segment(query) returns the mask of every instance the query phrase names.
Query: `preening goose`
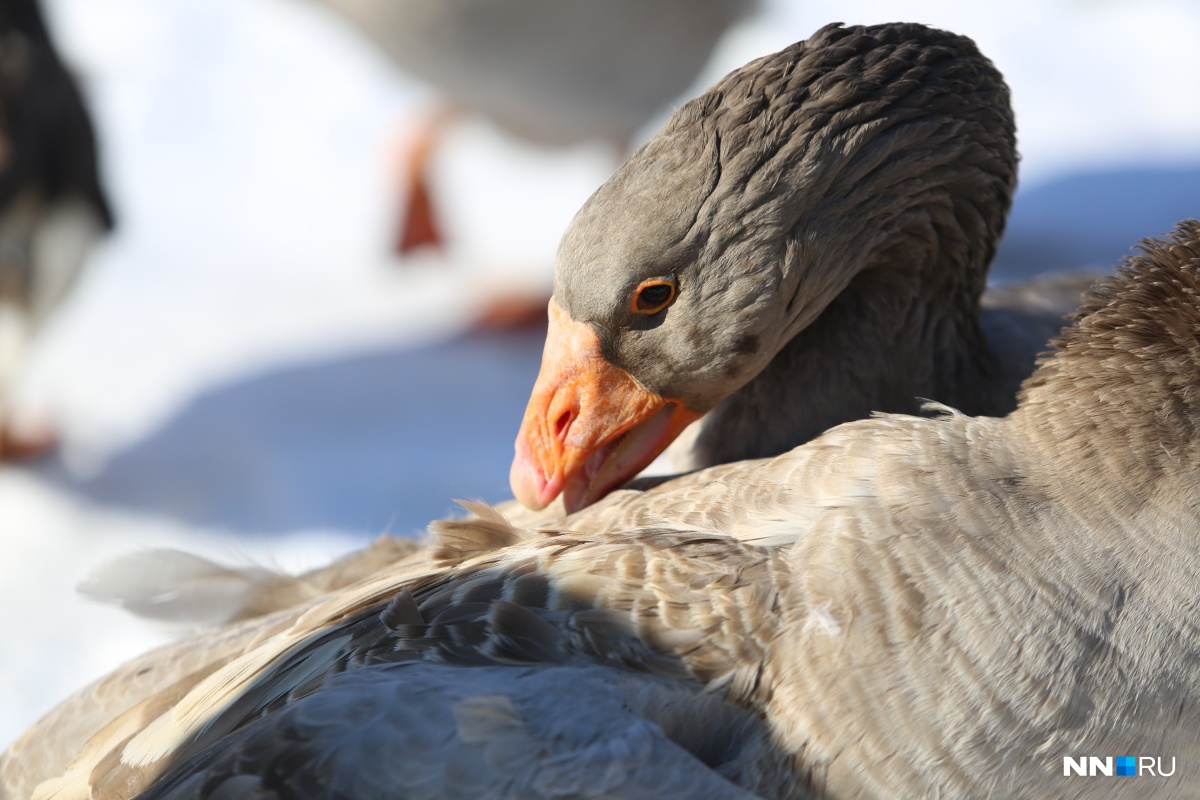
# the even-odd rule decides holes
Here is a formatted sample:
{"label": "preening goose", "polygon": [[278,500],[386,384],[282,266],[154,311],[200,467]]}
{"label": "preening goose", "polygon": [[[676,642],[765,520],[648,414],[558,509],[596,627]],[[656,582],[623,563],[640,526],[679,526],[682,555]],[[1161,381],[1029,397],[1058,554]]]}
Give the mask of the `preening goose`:
{"label": "preening goose", "polygon": [[[968,39],[918,25],[893,24],[868,27],[826,26],[807,41],[742,67],[681,109],[582,209],[562,240],[543,367],[521,427],[513,469],[513,492],[528,505],[539,506],[565,487],[567,509],[576,510],[637,473],[686,423],[708,409],[701,432],[680,466],[691,468],[780,453],[839,423],[880,411],[915,412],[927,398],[977,414],[1002,414],[1013,408],[1017,387],[1094,274],[1057,276],[1049,303],[1036,304],[1042,281],[979,295],[1010,204],[1016,161],[1012,113],[1003,79]],[[244,598],[235,618],[317,596],[333,588],[322,570],[298,578],[208,566]],[[94,594],[158,615],[174,615],[176,608],[153,608],[145,600],[162,592],[133,593],[110,572],[89,585]],[[331,568],[345,579],[392,567],[393,547],[383,543]],[[506,506],[508,518],[525,527],[581,524],[555,505],[536,515]],[[635,295],[643,285],[667,305],[654,314],[653,296]],[[591,514],[588,530],[612,527]]]}
{"label": "preening goose", "polygon": [[[1200,790],[1184,773],[1200,756],[1200,632],[1194,612],[1200,561],[1200,335],[1200,222],[1186,221],[1167,240],[1147,242],[1128,268],[1090,294],[1075,323],[1022,389],[1019,408],[1005,418],[969,417],[949,409],[934,418],[893,415],[845,424],[779,457],[727,465],[624,497],[661,512],[652,525],[605,533],[523,532],[483,508],[476,519],[439,523],[435,558],[448,566],[415,577],[383,574],[283,614],[200,635],[139,659],[38,724],[5,755],[0,771],[11,792],[30,791],[35,798],[612,797],[1128,797],[1126,781],[1064,776],[1063,757],[1121,754],[1162,757],[1174,775],[1139,778],[1160,797],[1196,797]],[[130,681],[147,688],[94,723],[95,735],[73,734],[75,762],[48,747],[60,725],[76,724]],[[748,489],[734,523],[684,495]],[[747,528],[751,503],[761,511],[761,537]]]}
{"label": "preening goose", "polygon": [[29,457],[45,450],[54,440],[42,423],[35,425],[16,417],[11,405],[11,388],[32,339],[72,285],[92,244],[113,225],[113,216],[99,180],[96,147],[90,118],[75,82],[57,54],[37,0],[7,0],[0,8],[0,459]]}
{"label": "preening goose", "polygon": [[567,229],[560,245],[543,365],[522,423],[512,469],[513,494],[529,508],[543,508],[562,491],[567,511],[579,509],[636,475],[689,423],[706,413],[688,468],[778,454],[836,425],[878,411],[915,413],[924,397],[979,415],[1011,411],[1017,387],[1075,302],[1053,313],[1024,313],[1015,340],[1011,314],[980,306],[988,269],[1009,210],[1017,160],[1008,90],[1001,76],[969,39],[909,23],[866,27],[825,26],[808,40],[741,67],[677,111],[663,129],[590,198]]}
{"label": "preening goose", "polygon": [[[566,146],[594,140],[610,144],[618,158],[628,155],[638,130],[687,89],[709,58],[721,34],[756,7],[754,0],[612,0],[602,3],[519,0],[324,0],[324,4],[343,14],[403,70],[432,84],[453,106],[485,116],[522,139],[539,145]],[[397,248],[402,252],[441,242],[440,226],[431,199],[426,171],[446,122],[454,114],[435,112],[409,152],[409,185]]]}

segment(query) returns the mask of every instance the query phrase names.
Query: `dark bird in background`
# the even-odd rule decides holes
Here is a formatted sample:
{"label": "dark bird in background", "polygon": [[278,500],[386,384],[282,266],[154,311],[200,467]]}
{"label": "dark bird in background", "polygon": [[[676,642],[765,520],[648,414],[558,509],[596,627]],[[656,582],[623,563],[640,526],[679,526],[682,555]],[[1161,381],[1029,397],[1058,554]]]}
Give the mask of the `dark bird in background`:
{"label": "dark bird in background", "polygon": [[19,459],[36,455],[54,444],[54,437],[44,423],[17,419],[11,406],[12,385],[31,340],[74,283],[91,245],[114,225],[112,210],[100,184],[94,130],[78,86],[56,51],[37,0],[5,0],[0,6],[0,459]]}

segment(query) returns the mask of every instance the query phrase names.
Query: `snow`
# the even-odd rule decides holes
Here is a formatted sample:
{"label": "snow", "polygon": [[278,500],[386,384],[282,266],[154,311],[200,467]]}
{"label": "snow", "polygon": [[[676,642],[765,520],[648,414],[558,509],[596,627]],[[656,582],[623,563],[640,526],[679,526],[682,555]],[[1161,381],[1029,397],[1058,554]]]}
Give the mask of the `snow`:
{"label": "snow", "polygon": [[[119,231],[96,252],[83,282],[42,337],[19,389],[24,405],[51,413],[65,437],[61,453],[34,467],[0,466],[0,531],[9,554],[0,565],[0,746],[69,693],[173,633],[75,596],[73,587],[96,563],[138,548],[170,545],[228,560],[252,559],[294,570],[319,563],[385,532],[412,536],[429,519],[450,513],[454,497],[505,499],[513,436],[537,367],[540,343],[528,332],[465,336],[468,320],[495,289],[536,292],[547,288],[557,237],[576,208],[615,165],[600,147],[540,153],[477,121],[458,129],[436,164],[455,245],[445,264],[423,259],[399,267],[389,255],[394,140],[406,120],[432,104],[431,90],[399,74],[321,7],[297,0],[51,0],[48,11],[62,48],[85,81],[102,139],[106,179],[119,214]],[[1180,217],[1200,215],[1200,119],[1193,43],[1200,32],[1200,7],[1185,0],[1149,0],[1143,3],[1019,0],[1002,5],[910,0],[843,3],[774,1],[751,23],[731,33],[695,89],[748,60],[808,35],[826,21],[879,22],[903,17],[970,34],[1005,73],[1013,90],[1022,149],[1022,187],[998,264],[999,280],[1061,266],[1111,265],[1140,237],[1168,231]]]}

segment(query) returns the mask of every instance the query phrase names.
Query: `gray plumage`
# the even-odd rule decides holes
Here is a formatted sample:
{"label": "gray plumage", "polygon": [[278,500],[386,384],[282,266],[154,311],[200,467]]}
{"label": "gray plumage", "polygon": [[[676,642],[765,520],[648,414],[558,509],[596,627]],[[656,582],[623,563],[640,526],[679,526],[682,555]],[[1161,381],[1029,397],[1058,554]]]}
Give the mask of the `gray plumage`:
{"label": "gray plumage", "polygon": [[[684,105],[659,134],[589,200],[563,238],[555,293],[566,309],[592,324],[612,360],[631,371],[642,384],[711,411],[671,452],[678,471],[782,453],[835,425],[879,411],[917,413],[925,400],[940,401],[969,414],[1000,415],[1012,409],[1019,384],[1095,276],[1077,271],[984,292],[987,269],[1004,226],[1016,177],[1015,136],[1007,86],[994,66],[965,38],[911,23],[863,27],[827,26],[805,41],[736,70],[700,97]],[[263,583],[244,571],[237,590],[253,597],[233,618],[278,608],[333,587],[320,570],[301,577],[277,576]],[[657,322],[629,316],[623,293],[643,278],[668,272],[679,276],[679,298]],[[509,504],[503,510],[515,523],[531,527],[557,524],[565,514],[559,502],[538,515]],[[342,576],[363,577],[390,564],[376,549],[358,560],[359,573],[336,567]],[[129,596],[128,585],[100,594]]]}
{"label": "gray plumage", "polygon": [[[972,414],[1003,414],[1013,409],[1016,388],[1074,303],[1012,309],[981,303],[988,268],[1005,225],[1016,177],[1015,127],[1004,78],[969,39],[915,24],[825,27],[805,41],[740,67],[684,107],[587,201],[568,227],[558,251],[547,352],[520,429],[511,476],[515,496],[531,508],[542,508],[561,492],[573,512],[634,477],[665,445],[664,428],[674,431],[704,413],[690,440],[675,447],[672,465],[680,471],[781,453],[838,424],[877,412],[918,413],[924,400],[940,401]],[[648,312],[637,300],[642,287],[653,282],[673,288],[665,305]]]}
{"label": "gray plumage", "polygon": [[[1075,323],[1022,389],[1020,407],[1006,418],[969,417],[947,409],[933,418],[891,415],[845,424],[782,456],[716,467],[639,494],[620,492],[571,518],[573,530],[524,531],[481,507],[476,519],[436,524],[435,568],[420,576],[379,575],[283,614],[200,635],[131,664],[99,687],[137,680],[149,664],[204,652],[194,671],[128,708],[116,707],[60,778],[30,765],[56,727],[105,702],[93,691],[37,725],[0,762],[0,773],[14,792],[48,778],[33,797],[174,797],[471,797],[630,796],[739,796],[729,783],[762,797],[1127,797],[1127,782],[1063,777],[1061,757],[1113,753],[1177,757],[1181,773],[1146,786],[1162,797],[1198,797],[1200,788],[1182,772],[1200,756],[1200,628],[1194,618],[1200,507],[1200,222],[1186,221],[1089,296]],[[629,512],[653,509],[651,526],[589,531],[589,518],[610,525],[621,502]],[[741,488],[748,493],[730,508],[701,501]]]}
{"label": "gray plumage", "polygon": [[[915,413],[925,399],[943,402],[972,414],[1001,414],[1013,409],[1017,387],[1088,283],[1079,282],[1071,299],[1029,317],[1038,334],[1033,340],[991,323],[992,307],[979,311],[988,268],[1003,230],[1016,180],[1015,130],[1007,85],[970,40],[913,23],[862,27],[825,26],[806,41],[745,65],[687,104],[586,203],[564,235],[556,268],[555,299],[573,319],[586,321],[599,335],[606,356],[651,390],[707,414],[687,466],[691,468],[781,453],[837,424],[881,411]],[[678,279],[678,299],[658,319],[630,314],[625,294],[643,279],[665,275]]]}

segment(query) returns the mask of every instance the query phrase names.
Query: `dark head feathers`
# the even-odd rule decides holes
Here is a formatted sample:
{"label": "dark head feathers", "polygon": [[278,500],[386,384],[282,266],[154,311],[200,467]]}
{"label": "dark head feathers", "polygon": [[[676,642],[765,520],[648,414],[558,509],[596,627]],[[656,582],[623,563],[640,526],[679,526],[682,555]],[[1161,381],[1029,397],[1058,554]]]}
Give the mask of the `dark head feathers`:
{"label": "dark head feathers", "polygon": [[[646,388],[705,412],[758,375],[795,334],[811,324],[860,275],[868,275],[850,293],[896,296],[878,289],[884,280],[921,289],[921,302],[949,321],[945,325],[911,326],[914,337],[928,330],[952,330],[960,350],[981,339],[974,315],[1011,201],[1016,169],[1015,129],[1004,78],[968,38],[916,24],[824,27],[810,38],[734,71],[684,107],[588,201],[563,236],[555,279],[555,299],[572,318],[593,325],[608,360],[627,370]],[[645,279],[664,275],[678,279],[680,300],[662,320],[649,327],[629,318],[625,294]],[[914,386],[886,389],[907,404],[917,394],[934,392],[939,386]],[[940,354],[938,369],[976,355]],[[838,337],[861,336],[829,321]]]}
{"label": "dark head feathers", "polygon": [[[836,170],[811,171],[850,187],[883,165],[867,157],[856,170],[852,159],[863,150],[886,150],[879,143],[884,130],[915,122],[930,131],[948,120],[969,123],[970,128],[948,127],[945,134],[961,139],[978,136],[986,142],[995,137],[1007,140],[1007,147],[979,148],[970,157],[990,162],[989,170],[1000,175],[1009,192],[1015,181],[1015,131],[1008,90],[1000,74],[969,38],[916,24],[895,24],[845,27],[831,23],[807,39],[732,72],[704,94],[682,107],[664,129],[664,134],[701,125],[719,140],[720,162],[736,181],[768,168],[760,183],[773,190],[777,184],[771,176],[819,153],[847,165]],[[829,189],[796,183],[795,190]],[[747,187],[752,193],[757,185],[751,180]]]}

